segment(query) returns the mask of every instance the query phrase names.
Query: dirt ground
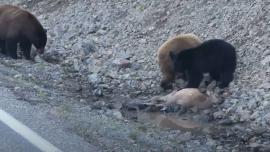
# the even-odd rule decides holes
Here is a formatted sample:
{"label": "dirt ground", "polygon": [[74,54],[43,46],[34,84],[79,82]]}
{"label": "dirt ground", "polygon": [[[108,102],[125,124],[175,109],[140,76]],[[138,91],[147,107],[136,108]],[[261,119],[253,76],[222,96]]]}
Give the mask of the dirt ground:
{"label": "dirt ground", "polygon": [[[269,151],[270,96],[269,65],[270,11],[270,2],[259,0],[252,1],[220,0],[168,0],[164,1],[142,0],[113,0],[107,1],[93,0],[89,1],[81,0],[76,1],[70,0],[63,1],[59,0],[36,1],[32,0],[0,0],[4,3],[18,5],[34,13],[48,31],[48,44],[44,55],[35,57],[35,63],[24,60],[13,60],[2,56],[0,62],[0,80],[2,84],[14,91],[17,97],[36,106],[51,105],[51,111],[64,120],[69,131],[79,135],[90,143],[100,147],[105,151],[226,151]],[[165,95],[171,91],[164,92],[159,86],[161,77],[156,59],[156,53],[159,46],[169,38],[178,34],[193,32],[203,40],[215,38],[224,39],[234,45],[237,50],[237,68],[234,81],[230,84],[228,96],[219,104],[215,104],[212,108],[196,112],[188,109],[180,112],[163,114],[159,112],[128,111],[123,104],[128,103],[143,102],[156,95]],[[184,84],[178,80],[175,89]],[[121,62],[125,61],[125,65]]]}

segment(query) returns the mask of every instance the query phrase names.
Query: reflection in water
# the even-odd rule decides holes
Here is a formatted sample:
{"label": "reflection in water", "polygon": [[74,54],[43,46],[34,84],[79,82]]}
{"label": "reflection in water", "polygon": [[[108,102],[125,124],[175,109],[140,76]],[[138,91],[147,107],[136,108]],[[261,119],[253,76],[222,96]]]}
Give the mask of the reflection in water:
{"label": "reflection in water", "polygon": [[184,118],[178,117],[180,116],[168,115],[163,114],[156,112],[158,113],[152,113],[138,112],[138,116],[137,117],[138,121],[146,123],[152,123],[160,127],[167,128],[182,130],[191,129],[199,129],[203,127],[203,126],[201,123],[197,122]]}

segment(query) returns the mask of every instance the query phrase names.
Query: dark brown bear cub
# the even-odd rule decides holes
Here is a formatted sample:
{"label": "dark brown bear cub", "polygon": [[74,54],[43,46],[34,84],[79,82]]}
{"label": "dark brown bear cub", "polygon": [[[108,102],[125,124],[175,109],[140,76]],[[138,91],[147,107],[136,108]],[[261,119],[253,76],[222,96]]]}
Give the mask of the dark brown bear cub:
{"label": "dark brown bear cub", "polygon": [[14,59],[17,59],[17,44],[19,43],[21,49],[26,59],[31,59],[30,55],[31,51],[31,49],[32,43],[36,48],[38,53],[44,53],[44,49],[47,42],[47,36],[46,31],[42,26],[35,16],[30,13],[27,11],[15,6],[9,5],[0,5],[0,47],[3,54],[6,54],[10,56]]}
{"label": "dark brown bear cub", "polygon": [[170,56],[172,60],[174,65],[175,71],[183,72],[187,72],[188,76],[188,83],[186,88],[198,88],[203,77],[203,73],[210,73],[211,78],[217,81],[220,88],[226,88],[233,79],[233,75],[236,68],[236,52],[234,47],[230,44],[222,40],[216,39],[206,41],[197,47],[189,49],[187,49],[176,54],[170,52]]}

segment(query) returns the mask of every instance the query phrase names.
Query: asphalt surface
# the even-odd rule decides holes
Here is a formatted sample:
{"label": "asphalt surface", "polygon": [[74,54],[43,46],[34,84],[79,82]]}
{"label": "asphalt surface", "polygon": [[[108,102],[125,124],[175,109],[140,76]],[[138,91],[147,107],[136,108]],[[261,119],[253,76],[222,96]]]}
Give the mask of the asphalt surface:
{"label": "asphalt surface", "polygon": [[26,140],[20,135],[15,132],[7,126],[1,122],[0,123],[0,130],[1,134],[0,143],[0,151],[17,152],[23,152],[21,151],[30,152],[40,152],[40,150]]}
{"label": "asphalt surface", "polygon": [[[96,152],[100,151],[98,148],[92,145],[85,141],[80,137],[73,133],[69,131],[67,126],[59,119],[49,114],[50,108],[52,108],[48,105],[32,105],[27,102],[18,100],[11,90],[0,85],[0,109],[1,109],[8,113],[17,120],[29,128],[51,144],[58,148],[62,151],[69,152]],[[0,130],[1,134],[0,143],[0,151],[7,152],[33,152],[40,151],[37,147],[32,144],[20,135],[15,132],[10,128],[2,122],[0,120]]]}

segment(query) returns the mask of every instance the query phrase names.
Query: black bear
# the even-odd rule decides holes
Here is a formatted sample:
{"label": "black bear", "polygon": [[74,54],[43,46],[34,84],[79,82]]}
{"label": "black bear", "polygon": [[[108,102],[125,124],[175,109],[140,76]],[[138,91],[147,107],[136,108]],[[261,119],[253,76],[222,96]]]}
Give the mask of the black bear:
{"label": "black bear", "polygon": [[218,86],[221,88],[226,88],[233,79],[233,75],[236,68],[236,53],[235,49],[232,45],[228,43],[223,40],[217,39],[213,39],[204,42],[200,45],[198,47],[187,49],[178,53],[170,52],[170,56],[173,62],[174,68],[176,72],[187,72],[188,82],[186,88],[198,88],[203,77],[203,73],[210,73],[211,79],[218,81]]}
{"label": "black bear", "polygon": [[7,54],[13,58],[13,59],[17,59],[17,44],[19,43],[21,49],[26,59],[31,59],[30,55],[31,51],[31,49],[32,43],[36,48],[38,53],[44,53],[44,49],[47,42],[47,36],[46,31],[42,26],[35,16],[33,15],[29,12],[18,7],[10,5],[1,5],[0,8],[0,47],[3,54]]}

